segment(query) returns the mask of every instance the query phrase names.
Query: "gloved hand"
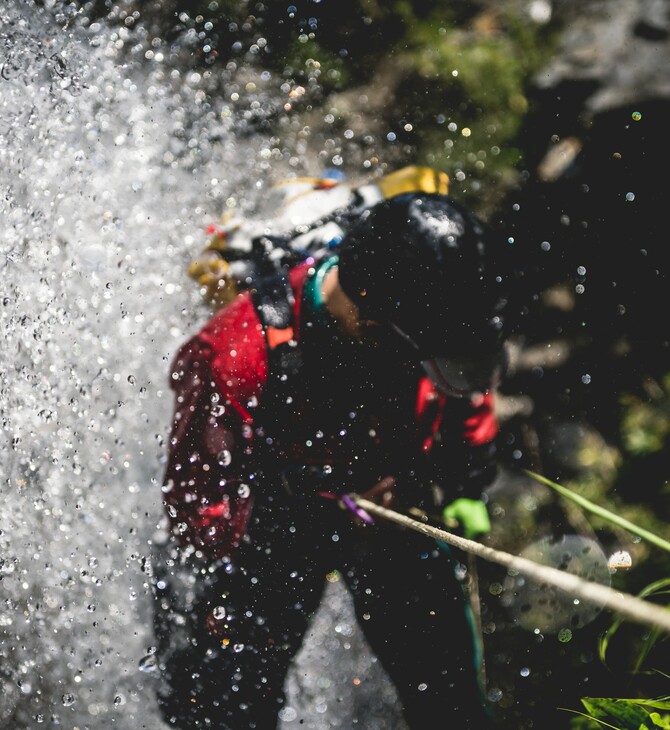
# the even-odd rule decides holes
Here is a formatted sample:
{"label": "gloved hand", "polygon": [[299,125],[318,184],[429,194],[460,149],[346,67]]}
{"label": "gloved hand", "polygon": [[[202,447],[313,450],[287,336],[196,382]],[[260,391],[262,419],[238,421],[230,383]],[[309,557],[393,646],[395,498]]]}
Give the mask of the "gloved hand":
{"label": "gloved hand", "polygon": [[455,500],[443,509],[442,518],[446,526],[451,527],[460,526],[463,536],[467,539],[473,540],[488,533],[492,527],[486,505],[480,500],[461,497]]}
{"label": "gloved hand", "polygon": [[387,508],[392,508],[395,500],[395,494],[394,490],[396,482],[395,476],[385,476],[370,489],[360,494],[361,497]]}

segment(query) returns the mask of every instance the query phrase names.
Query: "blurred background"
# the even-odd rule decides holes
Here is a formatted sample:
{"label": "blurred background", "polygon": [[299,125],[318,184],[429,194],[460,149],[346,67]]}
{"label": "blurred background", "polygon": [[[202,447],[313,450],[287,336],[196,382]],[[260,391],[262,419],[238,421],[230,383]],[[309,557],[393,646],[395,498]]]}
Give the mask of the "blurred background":
{"label": "blurred background", "polygon": [[[244,2],[240,0],[6,0],[0,9],[0,266],[2,270],[0,401],[3,495],[0,507],[0,727],[164,728],[152,697],[158,682],[151,625],[151,545],[162,526],[161,481],[170,415],[169,362],[179,344],[208,318],[210,310],[185,270],[207,242],[207,228],[230,209],[251,217],[277,180],[337,170],[346,180],[363,182],[407,164],[430,165],[450,175],[450,193],[497,227],[515,253],[521,274],[509,312],[511,369],[499,395],[501,477],[489,492],[494,529],[485,542],[492,547],[565,563],[564,556],[596,556],[579,568],[584,576],[660,602],[670,570],[666,553],[638,536],[580,509],[525,473],[537,472],[668,540],[670,397],[666,204],[670,91],[670,2],[663,0],[509,0]],[[502,727],[579,727],[583,696],[648,698],[669,694],[666,635],[626,622],[612,634],[612,614],[523,584],[500,567],[480,560],[477,569],[488,700]],[[290,700],[281,728],[404,728],[389,683],[358,632],[346,593],[335,579],[289,681]],[[610,571],[607,558],[618,551],[630,553],[632,567]]]}

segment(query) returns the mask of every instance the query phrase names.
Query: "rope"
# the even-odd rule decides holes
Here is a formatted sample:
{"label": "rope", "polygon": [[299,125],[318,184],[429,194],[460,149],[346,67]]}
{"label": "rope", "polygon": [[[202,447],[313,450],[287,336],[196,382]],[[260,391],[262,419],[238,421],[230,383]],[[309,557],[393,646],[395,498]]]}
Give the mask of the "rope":
{"label": "rope", "polygon": [[491,548],[418,521],[399,513],[380,506],[375,503],[352,494],[350,497],[361,509],[446,543],[483,559],[506,566],[510,570],[517,571],[531,578],[557,587],[573,596],[618,613],[638,623],[649,625],[670,632],[670,611],[666,608],[646,601],[603,585],[586,581],[575,575],[547,566],[542,565],[526,558]]}

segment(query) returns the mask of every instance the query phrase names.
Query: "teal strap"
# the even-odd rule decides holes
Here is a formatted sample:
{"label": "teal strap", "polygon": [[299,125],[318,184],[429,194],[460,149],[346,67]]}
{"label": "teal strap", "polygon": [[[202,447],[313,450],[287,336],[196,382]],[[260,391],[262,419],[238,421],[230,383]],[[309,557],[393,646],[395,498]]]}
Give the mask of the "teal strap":
{"label": "teal strap", "polygon": [[323,284],[326,275],[330,269],[337,265],[339,259],[337,255],[334,255],[325,260],[318,265],[314,274],[306,280],[304,290],[304,302],[309,308],[312,313],[320,319],[327,320],[323,298],[322,289]]}

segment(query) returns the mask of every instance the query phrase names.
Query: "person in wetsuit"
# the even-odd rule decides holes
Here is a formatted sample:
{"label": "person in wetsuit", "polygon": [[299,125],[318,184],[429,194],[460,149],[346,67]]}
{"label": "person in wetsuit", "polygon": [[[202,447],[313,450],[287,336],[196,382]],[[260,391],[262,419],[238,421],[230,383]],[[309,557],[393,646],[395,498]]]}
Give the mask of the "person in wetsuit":
{"label": "person in wetsuit", "polygon": [[[490,721],[479,678],[478,658],[467,596],[448,549],[416,531],[371,518],[347,498],[352,492],[394,509],[458,520],[466,537],[477,538],[491,529],[482,491],[496,478],[495,390],[504,373],[503,313],[507,280],[500,263],[504,244],[482,220],[444,194],[406,193],[381,202],[362,214],[331,258],[296,266],[288,274],[287,296],[278,304],[252,291],[239,294],[178,350],[169,373],[175,404],[163,490],[171,531],[156,578],[155,622],[159,663],[166,684],[159,697],[165,721],[178,728],[274,729],[285,701],[284,680],[323,595],[327,574],[337,571],[350,590],[361,630],[396,688],[408,727],[485,728]],[[267,324],[263,307],[289,306],[291,318],[283,328]]]}

